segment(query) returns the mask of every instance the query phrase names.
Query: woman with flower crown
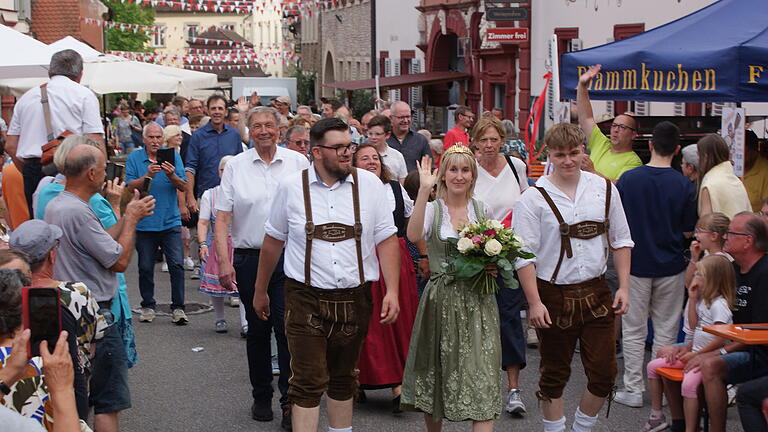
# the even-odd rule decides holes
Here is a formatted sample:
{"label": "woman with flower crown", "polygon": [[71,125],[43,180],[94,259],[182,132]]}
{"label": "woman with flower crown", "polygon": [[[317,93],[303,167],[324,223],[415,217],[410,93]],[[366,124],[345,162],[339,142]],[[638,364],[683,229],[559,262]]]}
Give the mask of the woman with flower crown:
{"label": "woman with flower crown", "polygon": [[[452,247],[447,238],[459,238],[459,231],[469,223],[484,221],[489,210],[479,201],[472,198],[477,177],[476,161],[470,149],[458,144],[444,152],[438,173],[431,170],[432,159],[425,156],[417,166],[420,177],[420,187],[407,232],[409,240],[415,241],[423,239],[427,241],[429,258],[433,265],[430,280],[421,298],[414,325],[403,382],[401,405],[402,409],[424,412],[427,431],[440,431],[443,418],[452,421],[473,421],[473,431],[493,431],[493,422],[501,413],[501,388],[498,373],[501,358],[498,311],[495,297],[473,289],[471,281],[457,278],[448,258]],[[437,186],[437,199],[428,205],[427,201],[434,185]],[[494,265],[485,269],[494,276],[498,273]]]}

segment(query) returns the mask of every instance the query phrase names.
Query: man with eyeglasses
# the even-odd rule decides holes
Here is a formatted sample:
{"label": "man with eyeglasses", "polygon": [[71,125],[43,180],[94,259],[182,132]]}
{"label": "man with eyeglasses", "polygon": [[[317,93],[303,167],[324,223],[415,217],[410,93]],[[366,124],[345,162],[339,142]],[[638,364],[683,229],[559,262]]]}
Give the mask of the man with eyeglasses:
{"label": "man with eyeglasses", "polygon": [[457,144],[469,147],[470,141],[468,130],[471,128],[475,121],[475,115],[468,106],[458,106],[454,113],[455,127],[447,132],[446,133],[443,142],[443,149],[444,151]]}
{"label": "man with eyeglasses", "polygon": [[390,118],[392,122],[393,132],[391,136],[387,139],[387,144],[402,154],[406,163],[407,171],[410,172],[416,169],[416,161],[420,161],[423,156],[432,157],[432,153],[428,142],[425,137],[411,130],[411,108],[406,102],[398,101],[392,104]]}
{"label": "man with eyeglasses", "polygon": [[[272,401],[271,333],[274,328],[278,351],[280,404],[283,412],[281,426],[290,431],[290,417],[287,398],[290,358],[283,322],[284,313],[283,286],[285,278],[282,265],[282,256],[278,250],[275,260],[281,263],[274,269],[256,271],[264,243],[266,222],[274,203],[280,206],[285,205],[284,201],[275,199],[280,181],[309,166],[307,157],[277,145],[279,132],[280,114],[272,107],[255,107],[248,114],[247,122],[252,148],[236,156],[227,163],[221,178],[221,191],[215,204],[217,213],[214,236],[219,268],[219,279],[221,286],[229,288],[235,285],[244,306],[248,324],[246,349],[253,402],[250,413],[254,420],[265,422],[273,420]],[[253,305],[255,280],[264,273],[264,287],[270,298],[269,307],[275,312],[268,320],[256,314]],[[234,256],[232,261],[227,240],[230,226]]]}
{"label": "man with eyeglasses", "polygon": [[309,134],[309,130],[304,126],[296,125],[289,128],[286,132],[285,146],[290,150],[298,152],[308,158]]}
{"label": "man with eyeglasses", "polygon": [[[765,217],[757,213],[741,212],[734,216],[729,226],[724,247],[724,251],[733,257],[736,274],[736,287],[734,303],[733,324],[742,324],[768,323],[768,241],[768,225]],[[709,430],[713,432],[725,432],[728,402],[726,384],[745,384],[739,388],[737,400],[747,398],[743,391],[756,391],[747,381],[768,375],[768,351],[765,346],[751,348],[738,342],[727,342],[721,349],[697,354],[686,365],[686,369],[701,368],[702,378],[710,421]],[[765,419],[759,416],[756,428],[754,416],[742,416],[742,423],[745,431],[765,430]],[[680,355],[684,354],[688,347],[683,347]],[[756,389],[765,393],[764,387]],[[740,404],[740,414],[744,407]]]}
{"label": "man with eyeglasses", "polygon": [[337,118],[326,118],[317,122],[310,131],[313,164],[310,168],[291,174],[281,182],[274,196],[275,202],[265,228],[266,233],[259,262],[254,308],[258,317],[263,320],[271,319],[270,296],[267,291],[270,273],[277,266],[284,246],[285,292],[286,315],[285,328],[291,355],[291,379],[288,394],[291,407],[294,432],[318,431],[319,405],[323,393],[327,393],[329,431],[352,432],[353,397],[356,390],[356,366],[362,344],[366,337],[373,308],[370,290],[371,282],[379,280],[379,259],[387,288],[379,318],[384,325],[394,322],[398,317],[399,247],[391,211],[381,203],[386,187],[372,172],[352,167],[352,157],[355,147],[345,122]]}
{"label": "man with eyeglasses", "polygon": [[392,175],[402,184],[408,172],[404,158],[402,154],[388,145],[387,140],[391,135],[392,127],[390,119],[382,115],[376,115],[369,120],[368,125],[368,133],[367,131],[368,142],[374,145],[381,156],[381,161],[383,165],[387,167]]}
{"label": "man with eyeglasses", "polygon": [[600,130],[595,121],[587,87],[589,83],[600,71],[601,65],[590,66],[588,71],[580,76],[577,88],[577,110],[580,128],[588,138],[589,159],[584,157],[583,170],[596,173],[615,182],[625,172],[643,164],[633,149],[633,143],[637,133],[637,121],[629,115],[622,115],[616,116],[611,127],[610,138],[605,136]]}

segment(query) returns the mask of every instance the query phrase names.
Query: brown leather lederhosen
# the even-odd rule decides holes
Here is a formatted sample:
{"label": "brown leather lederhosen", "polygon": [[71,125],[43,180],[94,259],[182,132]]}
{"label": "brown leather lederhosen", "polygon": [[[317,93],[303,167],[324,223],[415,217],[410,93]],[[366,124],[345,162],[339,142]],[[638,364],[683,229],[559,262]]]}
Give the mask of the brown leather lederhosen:
{"label": "brown leather lederhosen", "polygon": [[569,225],[565,221],[551,197],[544,188],[538,186],[534,186],[541,194],[553,212],[559,224],[559,229],[561,237],[561,245],[560,252],[557,264],[549,282],[555,284],[556,279],[565,256],[569,259],[573,257],[573,253],[570,239],[574,238],[586,240],[605,234],[610,249],[609,224],[609,215],[611,196],[612,190],[610,180],[606,179],[606,189],[605,212],[604,222],[590,221],[584,221],[574,224]]}
{"label": "brown leather lederhosen", "polygon": [[351,170],[352,179],[352,191],[354,218],[354,226],[333,222],[318,225],[314,224],[312,216],[311,195],[310,197],[308,170],[305,169],[302,173],[303,197],[304,201],[306,221],[305,228],[306,238],[305,261],[305,286],[311,286],[311,264],[312,242],[315,239],[331,242],[338,242],[354,238],[356,244],[358,271],[361,286],[365,283],[361,242],[362,232],[362,227],[360,215],[360,205],[357,173],[355,169]]}

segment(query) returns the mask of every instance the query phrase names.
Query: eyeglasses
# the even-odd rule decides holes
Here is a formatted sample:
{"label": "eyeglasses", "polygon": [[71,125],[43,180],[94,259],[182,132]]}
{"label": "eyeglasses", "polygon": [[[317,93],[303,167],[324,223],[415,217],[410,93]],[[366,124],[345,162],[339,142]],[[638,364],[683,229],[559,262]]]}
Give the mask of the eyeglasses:
{"label": "eyeglasses", "polygon": [[739,232],[727,231],[726,234],[728,236],[732,236],[730,235],[737,236],[752,236],[752,234]]}
{"label": "eyeglasses", "polygon": [[331,150],[335,150],[337,156],[342,154],[349,153],[354,153],[357,148],[357,144],[351,143],[347,145],[335,146],[317,145],[319,147]]}
{"label": "eyeglasses", "polygon": [[489,143],[493,144],[497,144],[501,142],[501,139],[499,138],[482,138],[477,141],[481,144],[485,144]]}
{"label": "eyeglasses", "polygon": [[412,117],[409,115],[405,115],[403,116],[393,116],[393,118],[403,121],[402,120],[410,119]]}
{"label": "eyeglasses", "polygon": [[636,128],[634,128],[630,126],[625,125],[616,123],[611,124],[611,128],[618,128],[622,130],[629,130],[636,131]]}
{"label": "eyeglasses", "polygon": [[300,140],[289,140],[290,143],[298,145],[305,145],[303,146],[309,145],[310,141],[308,140],[302,140],[298,139]]}

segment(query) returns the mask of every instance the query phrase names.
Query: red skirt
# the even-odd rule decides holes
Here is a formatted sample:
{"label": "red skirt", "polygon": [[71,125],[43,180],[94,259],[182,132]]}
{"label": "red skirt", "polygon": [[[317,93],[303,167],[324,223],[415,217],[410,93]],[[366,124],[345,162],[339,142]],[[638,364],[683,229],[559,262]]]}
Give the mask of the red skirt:
{"label": "red skirt", "polygon": [[380,388],[398,385],[402,382],[404,369],[408,353],[411,333],[418,306],[418,300],[416,279],[413,262],[409,253],[404,239],[400,238],[401,265],[400,272],[399,301],[400,311],[396,322],[389,325],[380,324],[380,317],[382,302],[386,292],[386,286],[383,278],[371,285],[373,308],[367,336],[363,344],[358,364],[359,373],[358,380],[361,386],[371,388]]}

